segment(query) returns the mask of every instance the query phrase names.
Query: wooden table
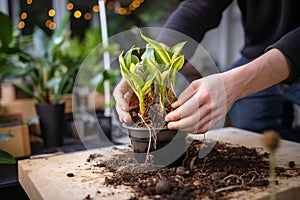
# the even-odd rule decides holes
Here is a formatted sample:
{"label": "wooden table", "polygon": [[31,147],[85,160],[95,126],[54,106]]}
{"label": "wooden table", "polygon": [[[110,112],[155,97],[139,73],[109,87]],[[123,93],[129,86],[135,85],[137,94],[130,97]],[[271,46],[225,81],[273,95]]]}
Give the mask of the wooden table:
{"label": "wooden table", "polygon": [[[18,162],[18,169],[19,181],[26,192],[30,199],[35,200],[43,199],[48,200],[60,200],[64,199],[69,200],[83,199],[89,196],[94,199],[128,199],[133,196],[131,188],[125,186],[109,187],[103,185],[104,178],[110,173],[101,171],[101,168],[92,166],[86,161],[91,153],[100,153],[104,155],[118,154],[118,148],[129,148],[124,146],[116,148],[112,147],[59,155],[43,158],[22,160]],[[249,147],[255,147],[262,148],[260,141],[260,134],[234,128],[226,128],[222,129],[213,130],[206,134],[206,139],[212,139],[242,145]],[[280,147],[276,153],[276,165],[287,166],[289,161],[294,160],[298,169],[300,166],[300,144],[288,141],[281,140]],[[277,199],[292,200],[300,199],[300,177],[293,177],[288,179],[280,179],[276,191],[278,192]],[[258,188],[254,188],[247,191],[241,191],[233,193],[232,199],[268,199],[269,191]],[[74,177],[68,177],[67,173],[73,173]],[[197,135],[196,138],[203,139],[203,135]]]}

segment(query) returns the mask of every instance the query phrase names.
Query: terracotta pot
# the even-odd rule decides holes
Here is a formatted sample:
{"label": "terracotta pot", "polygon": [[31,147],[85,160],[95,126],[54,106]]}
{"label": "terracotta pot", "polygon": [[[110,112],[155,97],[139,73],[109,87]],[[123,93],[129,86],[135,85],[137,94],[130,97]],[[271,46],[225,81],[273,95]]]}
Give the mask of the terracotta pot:
{"label": "terracotta pot", "polygon": [[[153,164],[157,165],[168,166],[181,166],[185,155],[186,145],[186,138],[187,134],[186,133],[174,130],[170,130],[165,128],[156,128],[152,130],[152,135],[156,134],[156,149],[154,139],[153,135],[151,138],[150,150],[150,154],[153,155]],[[149,128],[139,128],[128,126],[123,123],[123,128],[127,129],[135,155],[136,160],[140,163],[145,162],[147,152],[149,143]]]}

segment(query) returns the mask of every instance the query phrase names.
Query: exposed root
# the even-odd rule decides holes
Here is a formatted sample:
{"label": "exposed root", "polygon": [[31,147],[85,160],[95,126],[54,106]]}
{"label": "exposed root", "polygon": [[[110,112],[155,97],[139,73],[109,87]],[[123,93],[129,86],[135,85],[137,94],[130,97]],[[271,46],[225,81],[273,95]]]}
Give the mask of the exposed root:
{"label": "exposed root", "polygon": [[258,179],[259,178],[259,174],[255,171],[251,171],[247,173],[246,177],[251,174],[254,174],[252,178],[246,183],[245,184],[245,180],[241,177],[243,176],[239,176],[232,174],[227,176],[220,181],[224,182],[231,178],[235,178],[236,179],[236,183],[238,184],[234,185],[231,185],[227,187],[220,188],[214,191],[216,192],[216,193],[225,191],[230,190],[237,188],[243,187],[249,184],[253,183],[256,178]]}
{"label": "exposed root", "polygon": [[[149,126],[144,120],[142,116],[138,113],[138,115],[144,123],[148,129],[149,133],[149,140],[147,150],[146,156],[145,163],[148,163],[149,159],[151,159],[149,156],[150,148],[151,148],[152,136],[154,141],[153,144],[154,142],[153,146],[154,144],[154,149],[156,149],[156,142],[157,138],[156,133],[154,128]],[[153,162],[153,158],[152,157],[152,162]]]}
{"label": "exposed root", "polygon": [[225,181],[231,178],[236,178],[236,182],[238,183],[237,185],[233,185],[226,187],[220,188],[214,191],[216,192],[216,193],[224,191],[231,190],[237,188],[239,188],[245,186],[243,178],[233,174],[226,176],[223,180],[222,178],[222,182],[226,182]]}

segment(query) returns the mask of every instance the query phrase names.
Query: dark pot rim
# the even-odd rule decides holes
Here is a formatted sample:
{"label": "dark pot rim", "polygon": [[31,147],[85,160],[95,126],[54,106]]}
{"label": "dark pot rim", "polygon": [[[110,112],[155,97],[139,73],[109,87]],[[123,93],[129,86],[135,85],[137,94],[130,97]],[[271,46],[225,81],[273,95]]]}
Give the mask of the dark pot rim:
{"label": "dark pot rim", "polygon": [[[143,131],[147,131],[150,130],[146,127],[135,127],[128,125],[124,123],[122,123],[122,127],[126,129],[132,130]],[[168,130],[172,131],[170,129],[166,128],[151,128],[154,129],[159,132],[160,131],[164,131]]]}
{"label": "dark pot rim", "polygon": [[34,105],[43,106],[48,106],[46,105],[51,106],[49,105],[56,106],[63,105],[67,104],[63,101],[61,101],[57,103],[37,103]]}

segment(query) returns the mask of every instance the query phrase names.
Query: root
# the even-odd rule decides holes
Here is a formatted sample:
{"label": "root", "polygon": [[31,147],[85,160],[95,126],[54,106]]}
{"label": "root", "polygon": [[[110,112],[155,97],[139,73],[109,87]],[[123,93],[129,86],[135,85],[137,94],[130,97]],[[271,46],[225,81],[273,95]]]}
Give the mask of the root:
{"label": "root", "polygon": [[243,178],[242,179],[243,174],[242,176],[238,176],[233,174],[227,176],[220,181],[224,182],[230,178],[236,178],[236,182],[239,183],[238,180],[240,181],[240,184],[228,186],[229,187],[218,188],[220,189],[215,190],[216,193],[224,191],[231,190],[237,188],[243,187],[254,182],[255,178],[259,178],[259,174],[255,171],[251,171],[247,173],[246,176],[251,175],[249,174],[254,174],[250,181],[246,183],[245,182]]}
{"label": "root", "polygon": [[140,118],[144,123],[148,129],[149,131],[149,140],[147,150],[146,156],[145,163],[148,163],[149,159],[152,159],[149,161],[153,163],[153,154],[151,158],[149,154],[150,152],[152,135],[153,135],[154,144],[152,145],[154,145],[154,149],[156,149],[156,142],[157,138],[156,133],[154,128],[149,126],[145,121],[142,116],[138,113],[138,115]]}
{"label": "root", "polygon": [[222,178],[222,182],[225,182],[227,179],[232,178],[233,178],[233,177],[237,179],[237,183],[239,179],[241,182],[240,184],[228,186],[229,187],[218,188],[220,189],[215,190],[216,193],[224,191],[231,190],[237,188],[239,188],[245,186],[243,178],[233,174],[226,176],[223,180]]}

